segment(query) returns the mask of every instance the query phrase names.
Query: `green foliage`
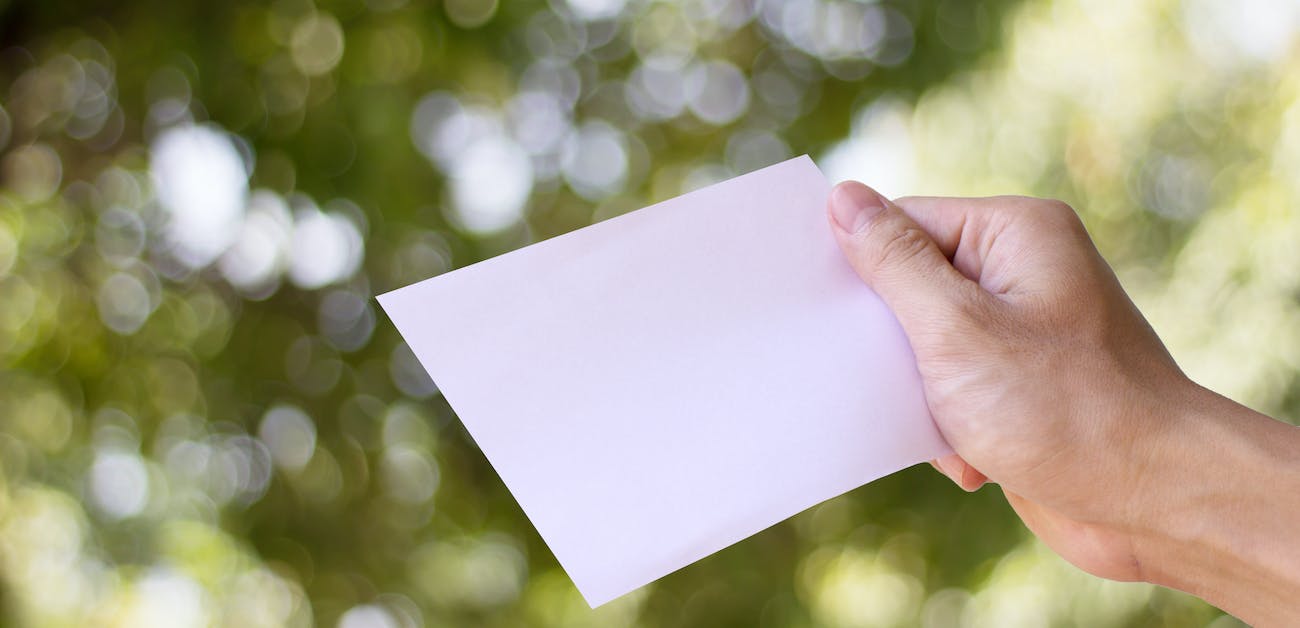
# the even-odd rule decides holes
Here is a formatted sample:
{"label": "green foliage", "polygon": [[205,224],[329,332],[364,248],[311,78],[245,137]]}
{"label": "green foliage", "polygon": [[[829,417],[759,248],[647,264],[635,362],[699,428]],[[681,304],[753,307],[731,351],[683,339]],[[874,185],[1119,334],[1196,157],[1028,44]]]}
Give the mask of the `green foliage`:
{"label": "green foliage", "polygon": [[[297,0],[214,2],[47,2],[0,2],[0,520],[4,616],[12,624],[446,625],[554,626],[1203,625],[1220,614],[1191,598],[1146,586],[1103,583],[1073,570],[1030,540],[994,486],[969,496],[917,467],[832,500],[595,612],[587,609],[494,473],[372,301],[371,296],[797,154],[811,153],[836,176],[858,175],[890,192],[1030,193],[1062,197],[1077,205],[1126,282],[1194,374],[1268,410],[1296,408],[1296,274],[1279,270],[1300,228],[1285,208],[1300,195],[1284,169],[1300,164],[1295,55],[1212,38],[1203,42],[1205,3],[1113,2],[1114,7],[948,0],[691,1]],[[1254,333],[1216,334],[1221,322],[1255,320]]]}

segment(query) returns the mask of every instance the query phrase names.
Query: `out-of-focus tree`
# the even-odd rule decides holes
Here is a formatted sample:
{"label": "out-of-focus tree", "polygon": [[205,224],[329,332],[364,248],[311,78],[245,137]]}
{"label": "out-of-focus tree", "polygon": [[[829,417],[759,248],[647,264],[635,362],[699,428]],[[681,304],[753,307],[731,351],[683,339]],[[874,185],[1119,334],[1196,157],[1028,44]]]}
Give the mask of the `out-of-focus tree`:
{"label": "out-of-focus tree", "polygon": [[0,1],[0,574],[6,623],[37,625],[526,625],[553,626],[1230,625],[1213,609],[1189,597],[1144,585],[1101,582],[1072,569],[1028,538],[993,486],[966,496],[924,469],[906,471],[826,503],[595,612],[587,608],[427,377],[375,307],[372,296],[800,153],[811,153],[833,178],[858,177],[892,193],[1027,193],[1061,197],[1076,205],[1128,286],[1193,376],[1275,415],[1300,409],[1300,276],[1292,259],[1300,229],[1299,4],[1135,1],[789,0],[442,0],[295,0],[215,2]]}

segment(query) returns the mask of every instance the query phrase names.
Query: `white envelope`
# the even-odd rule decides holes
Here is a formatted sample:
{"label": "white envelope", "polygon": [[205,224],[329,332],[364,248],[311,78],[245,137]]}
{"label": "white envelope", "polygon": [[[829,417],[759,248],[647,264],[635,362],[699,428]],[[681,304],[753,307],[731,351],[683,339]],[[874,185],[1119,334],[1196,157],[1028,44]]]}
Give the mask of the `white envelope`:
{"label": "white envelope", "polygon": [[893,315],[851,270],[834,242],[825,213],[830,184],[806,155],[382,295],[378,300],[587,601],[596,607],[830,498],[902,468],[949,453],[928,412],[911,349]]}

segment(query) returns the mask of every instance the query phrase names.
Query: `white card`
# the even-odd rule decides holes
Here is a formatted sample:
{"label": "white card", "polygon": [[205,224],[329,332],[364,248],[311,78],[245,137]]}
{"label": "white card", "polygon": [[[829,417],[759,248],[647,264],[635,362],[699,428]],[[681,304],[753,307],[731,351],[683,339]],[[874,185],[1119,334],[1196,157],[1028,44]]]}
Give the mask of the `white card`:
{"label": "white card", "polygon": [[912,352],[894,316],[851,270],[834,241],[824,210],[831,186],[806,155],[382,295],[381,304],[584,597],[594,608],[836,495],[913,464],[950,453],[928,414]]}

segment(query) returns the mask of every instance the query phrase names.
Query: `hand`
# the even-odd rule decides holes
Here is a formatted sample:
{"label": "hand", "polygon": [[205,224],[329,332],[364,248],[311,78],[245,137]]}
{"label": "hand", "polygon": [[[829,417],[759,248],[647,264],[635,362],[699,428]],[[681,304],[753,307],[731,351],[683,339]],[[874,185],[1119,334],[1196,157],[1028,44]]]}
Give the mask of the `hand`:
{"label": "hand", "polygon": [[1010,197],[983,199],[904,198],[893,205],[862,184],[845,183],[834,190],[830,207],[838,238],[851,264],[897,315],[912,344],[934,419],[957,454],[937,462],[942,471],[968,491],[977,488],[987,476],[1001,484],[1012,506],[1031,529],[1068,560],[1097,576],[1136,581],[1142,574],[1124,529],[1140,496],[1134,483],[1159,426],[1152,423],[1162,401],[1189,383],[1127,297],[1070,208],[1058,202]]}
{"label": "hand", "polygon": [[[1179,486],[1203,478],[1193,466],[1210,466],[1216,443],[1241,442],[1239,463],[1223,462],[1235,477],[1252,469],[1257,442],[1284,438],[1297,445],[1296,430],[1251,412],[1199,387],[1185,377],[1092,244],[1078,216],[1064,203],[1021,197],[976,199],[904,198],[891,202],[860,183],[846,182],[834,188],[828,205],[833,231],[850,264],[893,310],[913,346],[931,413],[955,453],[935,465],[966,490],[975,490],[987,479],[999,483],[1012,507],[1035,534],[1070,562],[1098,576],[1120,580],[1148,580],[1179,587],[1230,605],[1210,576],[1199,579],[1175,572],[1176,555],[1199,543],[1213,525],[1213,490]],[[1207,472],[1203,479],[1209,487],[1221,480]],[[1198,547],[1206,557],[1224,548]],[[1169,523],[1195,521],[1182,530]],[[1293,538],[1272,540],[1295,546]],[[1291,448],[1274,451],[1284,459]]]}

